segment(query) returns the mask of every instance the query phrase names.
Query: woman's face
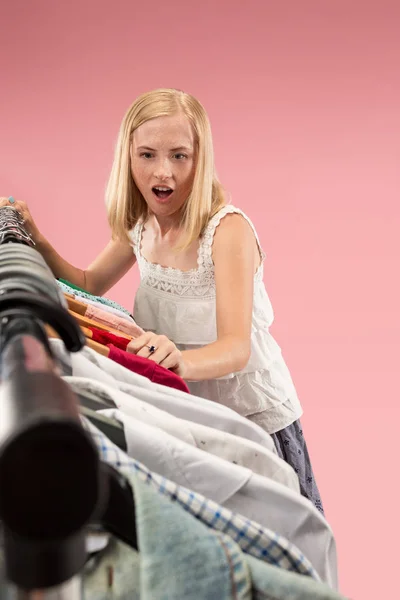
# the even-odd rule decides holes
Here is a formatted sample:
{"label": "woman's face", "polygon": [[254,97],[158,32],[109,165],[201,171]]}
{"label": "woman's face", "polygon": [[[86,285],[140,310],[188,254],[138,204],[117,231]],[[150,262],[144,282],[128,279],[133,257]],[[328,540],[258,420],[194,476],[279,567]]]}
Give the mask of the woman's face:
{"label": "woman's face", "polygon": [[185,115],[180,112],[170,116],[164,116],[153,119],[146,122],[134,131],[131,148],[131,172],[136,185],[143,196],[151,212],[157,216],[170,216],[180,212],[192,189],[194,179],[196,164],[194,137],[191,125]]}

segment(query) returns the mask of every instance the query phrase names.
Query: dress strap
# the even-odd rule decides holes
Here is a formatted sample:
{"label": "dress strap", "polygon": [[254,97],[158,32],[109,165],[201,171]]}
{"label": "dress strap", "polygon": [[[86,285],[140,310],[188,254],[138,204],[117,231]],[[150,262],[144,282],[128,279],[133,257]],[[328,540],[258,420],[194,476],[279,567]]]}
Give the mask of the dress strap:
{"label": "dress strap", "polygon": [[138,258],[138,254],[140,254],[140,247],[141,235],[142,225],[140,221],[138,221],[134,226],[132,230],[130,231],[129,236],[133,250],[134,253],[136,257],[137,260]]}
{"label": "dress strap", "polygon": [[205,229],[200,243],[199,254],[199,259],[201,256],[201,261],[203,265],[213,265],[212,254],[212,248],[215,231],[223,218],[228,214],[240,214],[249,224],[252,229],[258,245],[262,264],[265,258],[265,254],[262,250],[258,236],[254,226],[250,219],[239,209],[229,204],[221,208],[211,219]]}

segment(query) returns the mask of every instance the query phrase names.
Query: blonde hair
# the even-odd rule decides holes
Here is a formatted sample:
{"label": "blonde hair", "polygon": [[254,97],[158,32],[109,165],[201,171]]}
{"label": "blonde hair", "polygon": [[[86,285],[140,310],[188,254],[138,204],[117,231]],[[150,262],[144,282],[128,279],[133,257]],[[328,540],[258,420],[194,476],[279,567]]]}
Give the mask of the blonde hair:
{"label": "blonde hair", "polygon": [[181,226],[183,232],[178,249],[183,249],[199,238],[210,219],[225,203],[224,191],[215,172],[213,143],[210,124],[206,111],[197,99],[182,91],[174,89],[159,89],[140,95],[127,111],[121,124],[115,150],[115,155],[106,191],[106,204],[109,223],[113,238],[128,239],[129,232],[139,220],[144,219],[148,216],[148,207],[133,179],[131,172],[130,152],[133,132],[145,122],[158,117],[171,115],[181,111],[185,114],[192,126],[194,133],[197,159],[193,186],[182,212]]}

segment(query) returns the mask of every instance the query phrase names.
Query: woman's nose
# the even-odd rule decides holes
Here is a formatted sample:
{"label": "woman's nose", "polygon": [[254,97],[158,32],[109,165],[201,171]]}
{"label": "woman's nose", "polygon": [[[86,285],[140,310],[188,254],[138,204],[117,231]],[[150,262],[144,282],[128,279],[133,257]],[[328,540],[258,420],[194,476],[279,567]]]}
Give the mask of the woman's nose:
{"label": "woman's nose", "polygon": [[172,175],[171,167],[169,162],[170,161],[166,160],[164,161],[160,161],[156,166],[156,168],[154,174],[156,178],[164,180],[170,178]]}

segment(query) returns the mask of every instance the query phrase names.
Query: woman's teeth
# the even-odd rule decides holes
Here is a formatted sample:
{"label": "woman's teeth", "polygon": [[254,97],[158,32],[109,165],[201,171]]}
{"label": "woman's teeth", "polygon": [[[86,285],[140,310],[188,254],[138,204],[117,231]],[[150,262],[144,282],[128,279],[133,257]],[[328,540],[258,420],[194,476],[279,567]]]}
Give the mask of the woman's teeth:
{"label": "woman's teeth", "polygon": [[167,198],[172,192],[172,190],[171,189],[167,187],[158,186],[153,188],[153,192],[160,198]]}

